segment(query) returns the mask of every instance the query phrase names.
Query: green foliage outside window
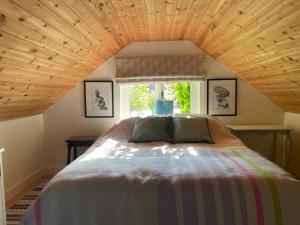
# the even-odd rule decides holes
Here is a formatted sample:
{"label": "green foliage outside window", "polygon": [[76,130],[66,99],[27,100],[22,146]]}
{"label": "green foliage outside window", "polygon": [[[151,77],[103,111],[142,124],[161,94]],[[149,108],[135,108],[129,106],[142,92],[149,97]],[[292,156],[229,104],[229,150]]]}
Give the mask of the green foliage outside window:
{"label": "green foliage outside window", "polygon": [[129,92],[130,96],[130,111],[133,111],[142,112],[146,110],[150,110],[153,112],[155,104],[155,95],[153,90],[151,90],[148,84],[140,84],[132,87]]}
{"label": "green foliage outside window", "polygon": [[[147,110],[154,112],[155,102],[155,98],[154,85],[144,84],[139,84],[131,86],[129,90],[130,100],[129,105],[130,103],[130,112],[137,112],[142,113]],[[167,99],[172,99],[178,102],[179,107],[181,113],[190,113],[190,82],[174,82],[166,84],[165,89]]]}
{"label": "green foliage outside window", "polygon": [[169,86],[170,89],[174,91],[176,101],[180,102],[179,103],[179,106],[181,113],[190,113],[190,83],[188,82],[177,82],[179,83],[174,82],[176,83],[171,83]]}

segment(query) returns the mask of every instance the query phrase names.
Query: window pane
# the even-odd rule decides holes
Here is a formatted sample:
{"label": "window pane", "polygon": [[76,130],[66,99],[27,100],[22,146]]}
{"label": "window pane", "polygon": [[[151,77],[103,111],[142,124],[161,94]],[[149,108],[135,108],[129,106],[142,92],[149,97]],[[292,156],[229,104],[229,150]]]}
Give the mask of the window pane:
{"label": "window pane", "polygon": [[129,112],[130,116],[145,116],[152,115],[154,110],[155,102],[155,88],[154,84],[148,84],[142,83],[144,84],[139,84],[129,85]]}
{"label": "window pane", "polygon": [[[198,106],[200,94],[198,88],[197,91],[194,87],[194,83],[190,82],[168,82],[164,83],[163,82],[159,83],[148,83],[126,84],[122,84],[120,87],[120,116],[122,119],[125,118],[137,116],[147,116],[155,114],[155,104],[156,100],[161,98],[161,92],[163,91],[164,95],[164,99],[168,100],[172,100],[174,103],[174,113],[200,113],[194,109],[199,108]],[[194,105],[192,109],[191,107],[192,103]]]}
{"label": "window pane", "polygon": [[172,82],[170,83],[165,83],[163,84],[164,96],[165,99],[172,100],[174,101],[174,113],[190,113],[191,111],[190,92],[190,83],[188,82]]}

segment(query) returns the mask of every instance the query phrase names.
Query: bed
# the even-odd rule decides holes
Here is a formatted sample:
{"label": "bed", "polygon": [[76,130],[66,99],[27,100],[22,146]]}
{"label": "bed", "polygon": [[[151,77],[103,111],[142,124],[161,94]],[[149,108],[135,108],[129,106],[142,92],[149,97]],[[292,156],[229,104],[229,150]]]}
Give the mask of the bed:
{"label": "bed", "polygon": [[208,118],[208,125],[215,144],[171,144],[166,142],[134,143],[128,143],[133,127],[133,119],[127,119],[114,126],[101,136],[89,150],[57,174],[47,185],[40,196],[22,218],[21,225],[300,225],[300,182],[279,167],[248,148],[238,139],[225,129],[220,122],[213,118]]}

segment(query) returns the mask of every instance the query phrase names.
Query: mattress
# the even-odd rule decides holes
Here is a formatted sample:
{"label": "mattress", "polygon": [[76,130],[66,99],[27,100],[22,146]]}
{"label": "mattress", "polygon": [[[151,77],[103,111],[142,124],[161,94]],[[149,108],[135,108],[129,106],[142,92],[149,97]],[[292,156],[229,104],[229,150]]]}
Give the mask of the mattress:
{"label": "mattress", "polygon": [[164,142],[158,142],[134,144],[127,141],[132,131],[133,125],[133,119],[128,119],[120,122],[100,137],[90,149],[56,175],[49,183],[35,202],[29,209],[22,219],[21,225],[299,225],[300,199],[300,182],[279,167],[248,148],[238,139],[231,134],[215,119],[209,117],[209,129],[216,144],[171,144]]}

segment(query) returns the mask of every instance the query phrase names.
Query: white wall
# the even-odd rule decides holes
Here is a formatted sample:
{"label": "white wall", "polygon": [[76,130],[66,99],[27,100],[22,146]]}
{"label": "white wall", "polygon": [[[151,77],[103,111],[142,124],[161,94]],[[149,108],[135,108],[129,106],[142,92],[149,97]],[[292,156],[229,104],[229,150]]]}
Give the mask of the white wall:
{"label": "white wall", "polygon": [[[238,78],[237,104],[237,116],[228,116],[218,117],[226,124],[283,124],[284,116],[284,111],[272,102],[266,97],[259,93],[256,89],[249,85],[244,81]],[[211,78],[222,78],[235,77],[231,71],[226,67],[208,55],[206,58],[205,66],[205,70],[208,79]]]}
{"label": "white wall", "polygon": [[43,165],[44,132],[43,116],[40,115],[30,117],[2,122],[0,122],[0,143],[5,149],[3,156],[5,190],[8,199],[10,198],[32,183],[37,178],[42,171]]}
{"label": "white wall", "polygon": [[[55,170],[66,164],[67,154],[66,145],[64,141],[71,136],[90,136],[98,136],[105,130],[114,124],[119,116],[118,111],[119,99],[118,90],[114,84],[115,94],[115,118],[85,118],[84,113],[84,97],[83,83],[69,92],[64,98],[50,108],[44,113],[45,133],[45,164],[49,167],[50,171]],[[86,80],[112,80],[115,74],[115,62],[113,58],[111,58],[89,76]]]}
{"label": "white wall", "polygon": [[292,148],[292,151],[291,160],[289,168],[289,171],[293,174],[299,179],[300,179],[300,114],[292,113],[287,112],[286,114],[285,112],[285,117],[284,124],[287,126],[292,128],[293,150]]}
{"label": "white wall", "polygon": [[[48,167],[57,167],[65,165],[66,159],[66,147],[64,141],[67,138],[74,135],[98,135],[117,121],[119,105],[119,94],[117,88],[115,94],[115,119],[98,119],[84,118],[83,87],[83,83],[66,95],[63,99],[53,106],[44,114],[45,128],[45,162]],[[240,80],[238,82],[238,116],[234,117],[219,117],[225,124],[283,124],[284,112],[266,98],[244,82]],[[133,43],[127,46],[118,52],[116,56],[148,56],[171,55],[187,55],[203,52],[190,41],[169,41],[167,42],[145,42]],[[207,55],[205,62],[205,67],[208,78],[234,77],[231,71],[215,60],[211,57]],[[98,80],[113,79],[115,72],[115,63],[114,56],[88,77],[87,80]],[[254,142],[252,136],[244,138],[252,145]],[[270,146],[266,145],[259,146],[263,151]]]}
{"label": "white wall", "polygon": [[[242,80],[238,78],[237,105],[237,116],[229,116],[217,117],[225,124],[278,124],[282,125],[284,120],[284,114],[283,110],[270,101],[269,99],[262,95],[255,89]],[[242,136],[241,138],[246,145],[250,148],[261,153],[264,156],[270,159],[272,158],[273,146],[272,147],[273,139],[272,135],[247,134]],[[213,78],[232,77],[233,73],[226,67],[214,59],[210,56],[207,56],[205,64],[206,70],[205,70],[208,78]],[[277,152],[280,152],[282,149],[282,140],[279,136],[277,146],[278,148]],[[280,155],[278,155],[279,160],[280,162]]]}

